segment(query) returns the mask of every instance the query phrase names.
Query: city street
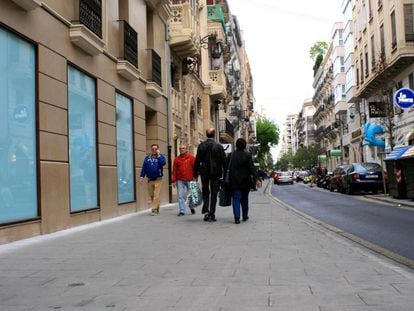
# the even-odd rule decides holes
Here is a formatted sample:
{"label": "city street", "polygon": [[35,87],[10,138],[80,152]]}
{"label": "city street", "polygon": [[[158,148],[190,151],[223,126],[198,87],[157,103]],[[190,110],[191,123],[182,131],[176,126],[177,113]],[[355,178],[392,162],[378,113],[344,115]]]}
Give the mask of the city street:
{"label": "city street", "polygon": [[414,241],[412,237],[414,234],[414,209],[406,208],[400,208],[377,202],[367,200],[363,194],[348,195],[335,192],[330,192],[324,189],[315,187],[312,188],[302,183],[296,183],[293,185],[273,185],[272,190],[272,195],[300,211],[315,218],[364,240],[368,241],[387,250],[414,261]]}
{"label": "city street", "polygon": [[[369,311],[411,310],[414,303],[414,274],[411,270],[369,250],[308,220],[275,202],[264,187],[251,194],[250,220],[234,225],[231,207],[218,207],[216,223],[203,222],[199,207],[196,215],[187,214],[183,217],[176,217],[178,209],[176,203],[162,207],[159,216],[151,217],[147,211],[51,234],[0,246],[0,310],[14,311],[31,310],[177,310],[248,311],[263,310],[342,311]],[[287,191],[307,191],[303,186],[296,185],[277,188]],[[315,194],[322,195],[318,190]]]}

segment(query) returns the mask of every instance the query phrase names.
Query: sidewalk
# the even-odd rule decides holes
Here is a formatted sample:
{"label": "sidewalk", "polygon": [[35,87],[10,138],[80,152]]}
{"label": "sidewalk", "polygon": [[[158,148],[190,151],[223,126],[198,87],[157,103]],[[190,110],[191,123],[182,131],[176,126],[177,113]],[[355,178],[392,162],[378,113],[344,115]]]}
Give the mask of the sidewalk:
{"label": "sidewalk", "polygon": [[366,198],[383,202],[393,204],[397,206],[402,206],[407,207],[414,208],[414,201],[409,199],[397,199],[387,194],[377,194],[375,195],[365,195]]}
{"label": "sidewalk", "polygon": [[175,204],[163,207],[159,216],[151,217],[148,212],[130,215],[113,220],[55,234],[0,246],[0,311],[33,310],[117,310],[242,311],[285,310],[294,311],[368,311],[412,310],[414,303],[414,272],[396,264],[306,220],[295,213],[278,205],[262,189],[251,193],[250,220],[237,225],[233,223],[232,210],[228,207],[217,207],[217,223],[203,222],[199,207],[196,215],[176,216],[178,209]]}

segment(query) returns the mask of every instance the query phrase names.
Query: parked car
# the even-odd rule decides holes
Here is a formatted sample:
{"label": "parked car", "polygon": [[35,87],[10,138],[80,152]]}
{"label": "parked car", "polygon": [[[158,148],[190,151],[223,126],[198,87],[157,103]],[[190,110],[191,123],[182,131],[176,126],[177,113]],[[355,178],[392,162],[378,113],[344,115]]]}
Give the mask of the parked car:
{"label": "parked car", "polygon": [[332,191],[336,190],[339,192],[343,193],[344,191],[343,182],[344,176],[349,166],[347,165],[343,165],[339,166],[334,170],[330,180],[329,190]]}
{"label": "parked car", "polygon": [[293,184],[293,178],[291,173],[287,171],[282,171],[284,172],[276,172],[274,176],[274,184],[279,184],[277,185],[284,183],[288,183]]}
{"label": "parked car", "polygon": [[354,163],[347,168],[346,173],[343,178],[343,186],[345,193],[350,194],[359,191],[369,191],[375,193],[383,190],[383,169],[379,164],[375,163]]}

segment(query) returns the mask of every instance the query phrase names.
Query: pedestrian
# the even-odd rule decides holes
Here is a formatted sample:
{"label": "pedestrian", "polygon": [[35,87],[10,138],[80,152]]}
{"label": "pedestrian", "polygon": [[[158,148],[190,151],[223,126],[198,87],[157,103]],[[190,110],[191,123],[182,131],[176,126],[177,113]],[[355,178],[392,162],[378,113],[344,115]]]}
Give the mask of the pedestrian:
{"label": "pedestrian", "polygon": [[226,166],[229,166],[230,176],[230,187],[232,195],[232,204],[235,224],[240,224],[240,206],[242,211],[242,220],[246,222],[249,218],[249,194],[252,183],[259,187],[261,184],[261,180],[254,165],[251,153],[250,153],[245,150],[247,143],[243,138],[239,138],[236,142],[236,150],[227,157]]}
{"label": "pedestrian", "polygon": [[[192,154],[188,152],[187,147],[184,143],[179,146],[179,155],[174,159],[173,168],[172,183],[173,187],[177,187],[178,195],[179,211],[178,216],[185,216],[185,194],[189,189],[189,185],[192,180],[194,180],[194,166],[195,158]],[[195,214],[195,210],[194,207],[189,206],[192,214]]]}
{"label": "pedestrian", "polygon": [[217,196],[220,186],[221,179],[223,174],[226,160],[226,158],[223,146],[214,139],[215,135],[215,131],[214,128],[209,128],[206,132],[207,139],[198,146],[194,168],[194,173],[195,177],[201,176],[203,199],[203,205],[202,212],[204,215],[204,221],[208,221],[212,222],[216,221],[215,212],[216,210]]}
{"label": "pedestrian", "polygon": [[152,216],[155,216],[159,214],[159,207],[161,187],[162,183],[163,171],[163,166],[167,163],[164,155],[160,153],[159,146],[158,144],[151,144],[151,153],[148,155],[144,159],[140,176],[139,183],[142,184],[144,180],[144,177],[147,177],[148,183],[148,193],[151,200]]}

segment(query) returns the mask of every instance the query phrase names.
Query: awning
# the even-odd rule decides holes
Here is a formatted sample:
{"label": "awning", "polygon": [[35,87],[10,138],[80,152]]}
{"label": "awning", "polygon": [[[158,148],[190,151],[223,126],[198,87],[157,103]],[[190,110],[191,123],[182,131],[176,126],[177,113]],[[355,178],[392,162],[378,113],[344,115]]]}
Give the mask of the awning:
{"label": "awning", "polygon": [[326,161],[326,155],[318,155],[318,161]]}
{"label": "awning", "polygon": [[414,146],[407,146],[399,148],[398,148],[394,150],[386,156],[385,161],[390,160],[394,160],[412,157],[414,157]]}

